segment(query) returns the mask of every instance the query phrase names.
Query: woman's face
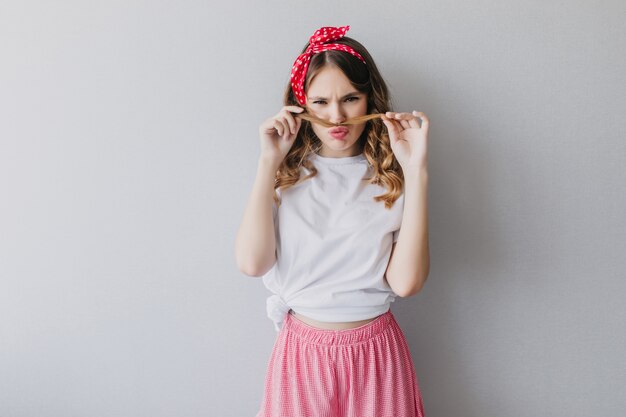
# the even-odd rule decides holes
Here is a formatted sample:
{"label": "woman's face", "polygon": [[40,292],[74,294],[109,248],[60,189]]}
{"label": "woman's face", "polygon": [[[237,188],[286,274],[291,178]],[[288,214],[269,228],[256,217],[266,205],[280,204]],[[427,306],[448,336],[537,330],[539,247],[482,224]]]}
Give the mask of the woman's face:
{"label": "woman's face", "polygon": [[[323,68],[311,81],[307,93],[307,102],[306,107],[309,112],[318,117],[327,120],[332,123],[340,123],[351,118],[367,114],[367,95],[356,90],[342,71],[334,65],[330,65]],[[365,122],[360,124],[329,128],[316,123],[312,123],[313,131],[322,142],[322,147],[318,154],[328,157],[341,157],[358,155],[361,151],[361,146],[357,143],[365,127]],[[340,131],[339,134],[330,134],[334,131]]]}

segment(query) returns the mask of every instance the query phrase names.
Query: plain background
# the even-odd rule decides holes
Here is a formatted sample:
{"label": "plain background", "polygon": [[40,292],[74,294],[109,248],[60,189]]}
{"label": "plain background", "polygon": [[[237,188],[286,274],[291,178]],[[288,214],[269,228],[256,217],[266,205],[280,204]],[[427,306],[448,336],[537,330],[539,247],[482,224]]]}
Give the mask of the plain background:
{"label": "plain background", "polygon": [[395,302],[392,309],[409,340],[428,417],[617,416],[626,408],[625,206],[626,8],[624,1],[440,1],[433,2],[315,1],[212,2],[202,1],[2,1],[0,14],[0,417],[164,416],[252,416],[257,411],[275,331],[265,312],[266,291],[260,280],[240,274],[234,260],[234,239],[255,175],[259,152],[258,125],[279,111],[293,61],[314,30],[322,26],[352,26],[348,34],[369,49],[391,89],[396,111],[424,111],[429,118],[429,193],[431,273],[421,294]]}

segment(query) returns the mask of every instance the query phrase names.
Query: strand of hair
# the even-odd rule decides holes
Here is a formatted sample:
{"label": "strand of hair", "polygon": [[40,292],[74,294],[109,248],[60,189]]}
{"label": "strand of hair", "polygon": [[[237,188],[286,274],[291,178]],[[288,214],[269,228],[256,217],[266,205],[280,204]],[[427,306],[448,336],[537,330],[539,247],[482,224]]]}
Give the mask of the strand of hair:
{"label": "strand of hair", "polygon": [[353,118],[337,124],[329,122],[326,120],[319,118],[308,113],[300,113],[298,114],[294,114],[294,116],[311,122],[318,123],[324,126],[329,127],[333,127],[347,125],[360,124],[369,120],[377,119],[385,113],[378,113],[370,114]]}

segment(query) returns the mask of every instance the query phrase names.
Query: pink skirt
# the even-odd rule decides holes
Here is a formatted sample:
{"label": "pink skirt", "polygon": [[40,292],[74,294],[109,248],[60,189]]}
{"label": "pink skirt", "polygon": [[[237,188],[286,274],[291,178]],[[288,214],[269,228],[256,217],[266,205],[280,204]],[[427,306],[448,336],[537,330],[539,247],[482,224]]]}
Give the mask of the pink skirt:
{"label": "pink skirt", "polygon": [[355,329],[337,330],[318,329],[303,322],[287,313],[284,324],[277,337],[268,365],[261,408],[255,417],[424,417],[423,405],[415,370],[405,337],[390,310],[372,321]]}

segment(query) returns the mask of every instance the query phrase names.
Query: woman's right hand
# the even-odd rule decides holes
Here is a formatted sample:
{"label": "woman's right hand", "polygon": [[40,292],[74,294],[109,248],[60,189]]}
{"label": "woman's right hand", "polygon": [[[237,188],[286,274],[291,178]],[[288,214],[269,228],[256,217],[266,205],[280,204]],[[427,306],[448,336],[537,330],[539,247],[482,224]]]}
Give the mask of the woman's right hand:
{"label": "woman's right hand", "polygon": [[291,112],[300,113],[304,110],[302,107],[294,106],[284,106],[277,114],[269,118],[262,123],[259,128],[261,147],[261,157],[269,161],[278,167],[292,146],[299,130],[301,125],[302,119],[294,117]]}

